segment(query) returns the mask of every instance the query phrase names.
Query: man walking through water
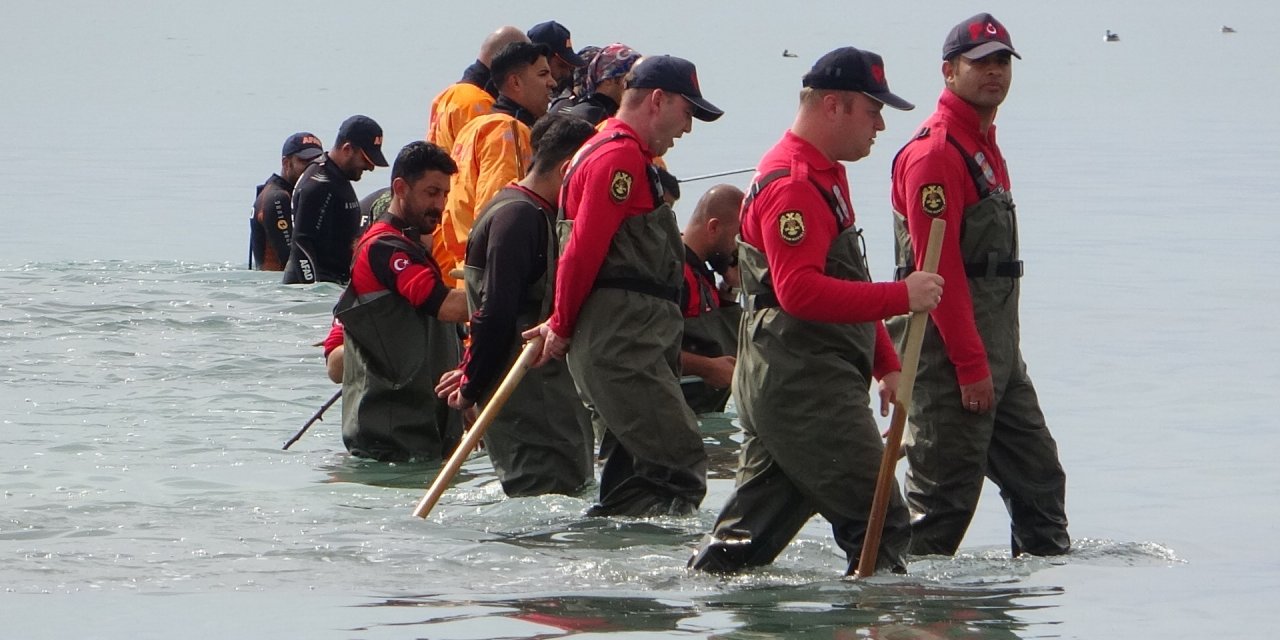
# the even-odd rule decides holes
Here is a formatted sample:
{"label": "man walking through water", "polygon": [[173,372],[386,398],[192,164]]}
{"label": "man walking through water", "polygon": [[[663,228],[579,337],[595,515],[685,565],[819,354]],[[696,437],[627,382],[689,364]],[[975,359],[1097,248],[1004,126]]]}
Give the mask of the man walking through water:
{"label": "man walking through water", "polygon": [[995,137],[994,118],[1010,87],[1013,57],[1019,57],[1004,26],[989,14],[979,14],[955,26],[944,42],[942,72],[945,84],[937,109],[894,161],[892,194],[899,274],[918,268],[933,217],[948,221],[937,272],[949,283],[946,299],[933,311],[924,336],[906,441],[906,499],[912,514],[911,554],[955,554],[976,509],[985,476],[997,483],[1011,518],[1012,554],[1058,555],[1070,549],[1065,510],[1065,475],[1020,351],[1018,300],[1023,266],[1019,258],[1016,220],[1008,171]]}
{"label": "man walking through water", "polygon": [[[739,253],[743,293],[746,299],[733,386],[744,436],[735,489],[718,518],[711,536],[689,563],[692,568],[722,573],[771,563],[814,514],[824,516],[853,573],[861,552],[884,444],[870,407],[871,378],[879,379],[882,415],[894,396],[901,366],[881,319],[934,307],[941,296],[941,279],[931,274],[915,273],[904,282],[871,283],[842,161],[855,161],[869,155],[877,133],[884,129],[883,105],[906,111],[914,106],[889,91],[880,55],[847,46],[824,55],[803,78],[798,113],[791,127],[761,161],[743,207]],[[909,532],[908,514],[895,483],[878,555],[879,569],[904,572]]]}
{"label": "man walking through water", "polygon": [[604,427],[603,450],[610,451],[600,477],[599,501],[587,515],[686,515],[696,511],[705,494],[707,459],[695,416],[683,401],[678,378],[682,315],[678,303],[684,252],[679,228],[670,206],[664,203],[653,160],[667,151],[677,138],[691,130],[693,117],[709,123],[723,114],[702,96],[693,63],[672,56],[651,56],[637,61],[628,76],[620,110],[578,153],[566,179],[561,204],[561,240],[565,243],[557,275],[552,318],[525,333],[525,338],[545,337],[542,359],[565,356],[581,397]]}

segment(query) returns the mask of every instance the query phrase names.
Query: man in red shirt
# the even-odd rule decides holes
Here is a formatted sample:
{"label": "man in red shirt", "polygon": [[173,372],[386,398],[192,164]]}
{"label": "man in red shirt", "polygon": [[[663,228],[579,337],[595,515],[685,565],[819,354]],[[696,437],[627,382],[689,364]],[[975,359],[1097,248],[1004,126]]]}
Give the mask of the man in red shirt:
{"label": "man in red shirt", "polygon": [[392,168],[392,198],[386,214],[373,223],[356,245],[351,281],[335,308],[335,330],[343,331],[343,442],[353,455],[391,461],[440,458],[449,454],[460,438],[462,427],[460,416],[434,395],[435,380],[457,365],[460,347],[455,325],[468,317],[464,292],[447,288],[420,237],[438,224],[456,165],[442,148],[420,140],[403,147]]}
{"label": "man in red shirt", "polygon": [[731,265],[736,263],[736,238],[739,232],[739,215],[744,193],[734,185],[720,184],[709,188],[699,200],[684,230],[684,271],[680,302],[684,317],[684,329],[680,356],[682,373],[687,376],[698,376],[702,381],[681,383],[685,399],[696,414],[723,411],[729,396],[737,349],[737,340],[741,309],[735,298],[723,299],[715,280],[715,273],[726,274]]}
{"label": "man in red shirt", "polygon": [[[744,437],[736,485],[707,541],[689,563],[694,568],[717,573],[771,563],[812,515],[820,514],[831,523],[833,536],[847,557],[849,574],[857,567],[884,444],[869,404],[871,378],[879,379],[882,415],[896,390],[900,364],[881,319],[934,307],[941,296],[941,279],[933,274],[915,273],[904,282],[874,283],[870,279],[841,161],[854,161],[869,155],[877,132],[884,129],[883,105],[905,110],[914,106],[889,91],[881,56],[848,46],[825,54],[803,78],[799,112],[789,132],[762,158],[743,208],[738,258],[746,301],[733,387]],[[903,572],[910,529],[907,510],[895,486],[879,552],[879,568]]]}
{"label": "man in red shirt", "polygon": [[947,299],[934,310],[925,335],[911,409],[907,454],[906,497],[912,513],[912,554],[955,554],[976,508],[985,475],[998,485],[1012,520],[1012,552],[1052,556],[1070,550],[1065,511],[1065,476],[1020,352],[1018,304],[1022,263],[1018,258],[1016,219],[1006,164],[996,143],[994,118],[1009,89],[1015,52],[1006,28],[989,14],[979,14],[953,27],[944,44],[942,69],[945,85],[936,111],[894,160],[892,192],[900,273],[917,268],[932,217],[948,221],[938,271],[948,282]]}
{"label": "man in red shirt", "polygon": [[677,303],[682,275],[683,250],[679,229],[670,206],[664,203],[653,160],[670,149],[675,139],[690,131],[693,118],[712,122],[723,113],[702,97],[693,63],[670,56],[651,56],[634,63],[619,110],[577,155],[564,184],[560,236],[565,243],[558,269],[552,318],[525,333],[525,338],[545,337],[542,359],[565,356],[580,395],[604,429],[602,450],[609,452],[600,480],[600,498],[587,514],[640,516],[694,513],[705,495],[707,459],[695,417],[682,399],[678,378],[682,313]]}

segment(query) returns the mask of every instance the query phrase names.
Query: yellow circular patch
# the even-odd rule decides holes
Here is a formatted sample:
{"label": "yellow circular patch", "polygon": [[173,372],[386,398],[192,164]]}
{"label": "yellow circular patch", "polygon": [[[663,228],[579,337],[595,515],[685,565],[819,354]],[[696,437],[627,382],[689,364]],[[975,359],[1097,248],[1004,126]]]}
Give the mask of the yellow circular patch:
{"label": "yellow circular patch", "polygon": [[280,230],[287,230],[289,225],[288,221],[280,218],[277,222],[277,228]]}
{"label": "yellow circular patch", "polygon": [[622,202],[629,196],[633,178],[630,174],[621,170],[617,170],[613,175],[610,187],[610,195],[615,201]]}
{"label": "yellow circular patch", "polygon": [[934,183],[923,185],[920,192],[921,204],[923,211],[928,215],[932,217],[937,217],[945,211],[946,207],[946,200],[943,188],[941,184]]}
{"label": "yellow circular patch", "polygon": [[779,219],[779,230],[781,238],[789,244],[795,245],[802,241],[805,235],[805,229],[803,217],[800,211],[793,210],[782,213]]}

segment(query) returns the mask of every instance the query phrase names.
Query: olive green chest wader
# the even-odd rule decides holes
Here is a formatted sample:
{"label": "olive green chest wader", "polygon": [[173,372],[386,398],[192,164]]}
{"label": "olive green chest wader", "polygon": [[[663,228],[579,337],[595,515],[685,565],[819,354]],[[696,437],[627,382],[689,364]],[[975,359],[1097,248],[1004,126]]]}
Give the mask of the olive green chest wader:
{"label": "olive green chest wader", "polygon": [[[684,402],[679,386],[679,352],[683,320],[677,301],[682,277],[683,244],[673,211],[665,203],[647,214],[626,217],[612,238],[592,289],[580,310],[566,360],[582,399],[605,429],[602,449],[609,453],[600,477],[600,499],[587,514],[640,516],[694,513],[705,495],[707,459],[695,417]],[[573,223],[562,216],[558,228],[562,249],[569,240]],[[655,172],[651,167],[646,178],[657,203],[662,201]],[[604,141],[581,152],[577,166]]]}
{"label": "olive green chest wader", "polygon": [[[343,416],[342,430],[344,443],[352,454],[386,461],[431,460],[448,456],[461,438],[461,418],[434,394],[435,383],[443,373],[458,365],[459,345],[455,324],[442,322],[415,307],[395,292],[385,290],[357,297],[349,285],[335,310],[344,327]],[[409,241],[388,233],[366,238],[356,249],[357,255],[374,239],[388,238],[403,251],[424,256],[426,252]]]}
{"label": "olive green chest wader", "polygon": [[[501,412],[484,436],[486,449],[505,492],[509,496],[527,496],[551,493],[573,494],[594,478],[594,436],[589,414],[579,399],[566,363],[552,359],[543,366],[529,371],[509,397]],[[513,195],[500,191],[499,200],[489,207],[485,215],[532,215],[536,210],[547,227],[546,272],[525,290],[518,313],[517,330],[507,362],[513,364],[521,348],[519,333],[539,323],[547,317],[551,305],[557,252],[557,244],[552,217],[523,194]],[[467,264],[464,277],[469,306],[473,314],[485,300],[485,269]],[[527,203],[537,208],[532,211],[506,210],[513,203]],[[496,386],[481,401],[482,405],[488,403]]]}
{"label": "olive green chest wader", "polygon": [[[695,567],[719,572],[772,562],[810,517],[819,512],[831,523],[834,539],[846,553],[850,572],[858,562],[883,448],[879,430],[869,405],[877,323],[831,323],[804,321],[782,310],[774,292],[766,256],[754,246],[739,239],[739,262],[746,301],[740,333],[733,391],[745,437],[734,492],[718,519],[711,541],[690,564]],[[871,281],[862,250],[861,236],[843,199],[813,181],[830,206],[841,230],[829,249],[823,273],[842,280]],[[902,570],[909,529],[907,510],[895,485],[892,492],[878,563],[885,570]],[[808,180],[806,164],[765,174],[751,189],[744,212],[768,183],[793,174],[793,181]]]}
{"label": "olive green chest wader", "polygon": [[[709,358],[736,355],[739,323],[742,315],[742,307],[736,304],[721,306],[714,303],[720,300],[712,285],[698,273],[699,265],[693,265],[694,272],[702,305],[698,316],[684,318],[683,329],[682,350]],[[722,412],[730,395],[730,388],[715,389],[703,382],[682,382],[681,387],[686,402],[695,414]]]}
{"label": "olive green chest wader", "polygon": [[[963,407],[958,380],[941,335],[931,320],[926,324],[906,440],[909,468],[906,478],[907,500],[913,515],[912,554],[955,554],[976,508],[985,475],[998,485],[1012,520],[1013,552],[1060,553],[1069,549],[1065,511],[1065,476],[1058,460],[1057,447],[1047,427],[1021,353],[1018,305],[1023,263],[1019,260],[1015,206],[1010,193],[994,182],[981,157],[971,155],[950,135],[948,143],[960,153],[977,189],[979,200],[964,209],[959,246],[972,302],[975,323],[987,354],[995,395],[995,407],[985,414],[976,414]],[[903,215],[896,213],[894,219],[900,279],[914,267],[915,256]],[[897,318],[889,325],[900,345],[905,329],[905,318]],[[927,129],[916,137],[928,136]]]}

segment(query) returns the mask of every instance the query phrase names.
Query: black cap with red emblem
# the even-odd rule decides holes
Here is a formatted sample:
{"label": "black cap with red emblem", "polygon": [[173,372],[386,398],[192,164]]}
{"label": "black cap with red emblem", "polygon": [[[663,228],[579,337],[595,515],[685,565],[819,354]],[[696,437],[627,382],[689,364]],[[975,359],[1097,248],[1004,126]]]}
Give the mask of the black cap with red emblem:
{"label": "black cap with red emblem", "polygon": [[860,92],[886,105],[903,111],[914,109],[913,104],[890,92],[885,75],[883,60],[879,55],[852,47],[843,47],[830,52],[819,58],[810,71],[803,76],[802,86],[817,89]]}
{"label": "black cap with red emblem", "polygon": [[582,67],[589,63],[575,52],[572,44],[570,31],[566,27],[555,21],[547,21],[536,25],[528,30],[527,35],[531,42],[548,46],[551,54],[560,58],[568,64],[574,67]]}
{"label": "black cap with red emblem", "polygon": [[705,122],[715,121],[724,112],[702,97],[694,64],[688,60],[668,55],[642,56],[639,61],[635,62],[626,78],[625,85],[628,89],[652,88],[683,95],[695,108],[693,116]]}
{"label": "black cap with red emblem", "polygon": [[1000,51],[1007,51],[1016,57],[1021,58],[1014,48],[1008,30],[989,13],[981,13],[961,22],[951,29],[943,45],[943,59],[948,60],[957,55],[962,55],[971,60],[976,60]]}

